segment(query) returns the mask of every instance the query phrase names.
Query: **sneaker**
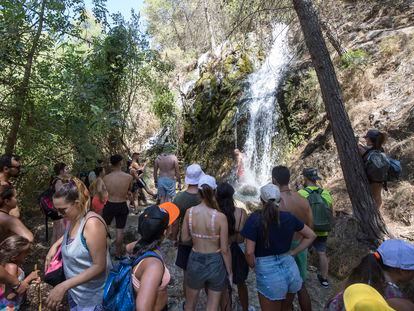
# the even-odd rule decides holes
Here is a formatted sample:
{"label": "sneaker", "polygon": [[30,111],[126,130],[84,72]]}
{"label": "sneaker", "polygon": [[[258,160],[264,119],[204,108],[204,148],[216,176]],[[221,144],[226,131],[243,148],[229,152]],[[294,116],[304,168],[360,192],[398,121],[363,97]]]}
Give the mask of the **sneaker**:
{"label": "sneaker", "polygon": [[318,273],[317,277],[321,285],[322,286],[326,288],[329,287],[329,283],[327,279],[325,279],[319,274]]}

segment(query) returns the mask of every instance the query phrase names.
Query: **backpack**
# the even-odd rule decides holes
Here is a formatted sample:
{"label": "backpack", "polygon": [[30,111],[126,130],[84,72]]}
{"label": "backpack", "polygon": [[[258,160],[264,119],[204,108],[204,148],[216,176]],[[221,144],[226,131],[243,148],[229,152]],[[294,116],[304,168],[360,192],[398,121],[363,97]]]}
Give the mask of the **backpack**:
{"label": "backpack", "polygon": [[53,196],[55,192],[55,190],[54,186],[57,180],[56,178],[47,189],[39,195],[38,200],[39,206],[40,204],[41,209],[47,218],[49,218],[53,220],[58,220],[62,218],[62,217],[55,208],[53,204]]}
{"label": "backpack", "polygon": [[390,168],[390,162],[385,153],[379,150],[369,150],[367,156],[365,163],[365,167],[366,171],[369,181],[382,183],[387,181],[389,168]]}
{"label": "backpack", "polygon": [[132,268],[145,258],[152,257],[157,258],[163,262],[163,260],[160,255],[153,251],[148,251],[136,258],[126,259],[120,262],[115,268],[111,270],[105,284],[103,300],[103,307],[105,311],[135,311],[135,295],[132,283]]}
{"label": "backpack", "polygon": [[389,181],[393,181],[398,180],[401,176],[402,171],[402,167],[400,161],[390,158],[389,159],[389,164],[390,164],[388,172],[388,176],[387,180]]}
{"label": "backpack", "polygon": [[319,188],[315,190],[312,190],[308,188],[303,189],[310,195],[307,198],[310,204],[313,216],[313,227],[314,231],[323,232],[329,232],[332,228],[332,224],[333,214],[332,210],[325,201],[322,196],[323,189]]}

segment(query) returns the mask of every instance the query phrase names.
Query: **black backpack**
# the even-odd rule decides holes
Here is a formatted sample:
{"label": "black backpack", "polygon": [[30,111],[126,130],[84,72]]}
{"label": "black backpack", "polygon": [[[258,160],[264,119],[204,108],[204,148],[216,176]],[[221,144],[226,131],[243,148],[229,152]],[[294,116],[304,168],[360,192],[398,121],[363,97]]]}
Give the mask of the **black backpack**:
{"label": "black backpack", "polygon": [[369,181],[374,182],[382,183],[388,181],[388,175],[390,167],[390,162],[388,158],[385,153],[379,150],[369,150],[367,153],[365,163],[365,168]]}
{"label": "black backpack", "polygon": [[323,189],[319,188],[315,190],[312,190],[308,188],[303,189],[309,194],[307,198],[310,204],[313,216],[313,227],[314,231],[323,232],[328,232],[332,230],[333,214],[332,210],[325,201],[322,196]]}

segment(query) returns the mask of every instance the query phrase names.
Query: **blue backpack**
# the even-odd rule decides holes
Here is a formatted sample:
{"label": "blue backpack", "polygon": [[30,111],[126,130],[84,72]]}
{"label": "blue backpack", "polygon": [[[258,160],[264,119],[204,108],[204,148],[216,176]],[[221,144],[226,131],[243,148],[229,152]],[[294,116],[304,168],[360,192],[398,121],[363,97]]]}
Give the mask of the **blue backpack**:
{"label": "blue backpack", "polygon": [[153,251],[148,251],[136,258],[126,259],[120,262],[115,268],[111,270],[105,284],[103,300],[103,306],[105,311],[135,311],[135,295],[132,283],[132,269],[142,260],[149,257],[154,257],[163,261],[160,255]]}
{"label": "blue backpack", "polygon": [[389,157],[390,168],[389,166],[388,175],[388,181],[393,181],[397,180],[401,177],[402,171],[402,167],[400,161],[390,158]]}

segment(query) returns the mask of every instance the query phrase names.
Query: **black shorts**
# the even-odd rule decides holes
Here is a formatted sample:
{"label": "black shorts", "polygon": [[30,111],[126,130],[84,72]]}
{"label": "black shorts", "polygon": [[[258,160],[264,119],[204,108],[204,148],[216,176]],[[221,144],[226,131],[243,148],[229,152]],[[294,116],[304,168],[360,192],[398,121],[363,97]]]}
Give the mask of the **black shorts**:
{"label": "black shorts", "polygon": [[179,267],[185,271],[187,268],[188,261],[192,248],[192,246],[188,245],[183,245],[179,244],[177,250],[177,256],[176,260],[175,265]]}
{"label": "black shorts", "polygon": [[119,229],[124,229],[126,225],[127,219],[129,212],[129,210],[126,202],[115,203],[113,202],[108,201],[105,205],[104,207],[102,216],[108,226],[111,224],[113,219],[115,218],[116,224],[116,228]]}
{"label": "black shorts", "polygon": [[141,178],[140,178],[134,182],[132,188],[132,192],[136,192],[138,189],[142,189],[146,187],[146,185],[145,181]]}

